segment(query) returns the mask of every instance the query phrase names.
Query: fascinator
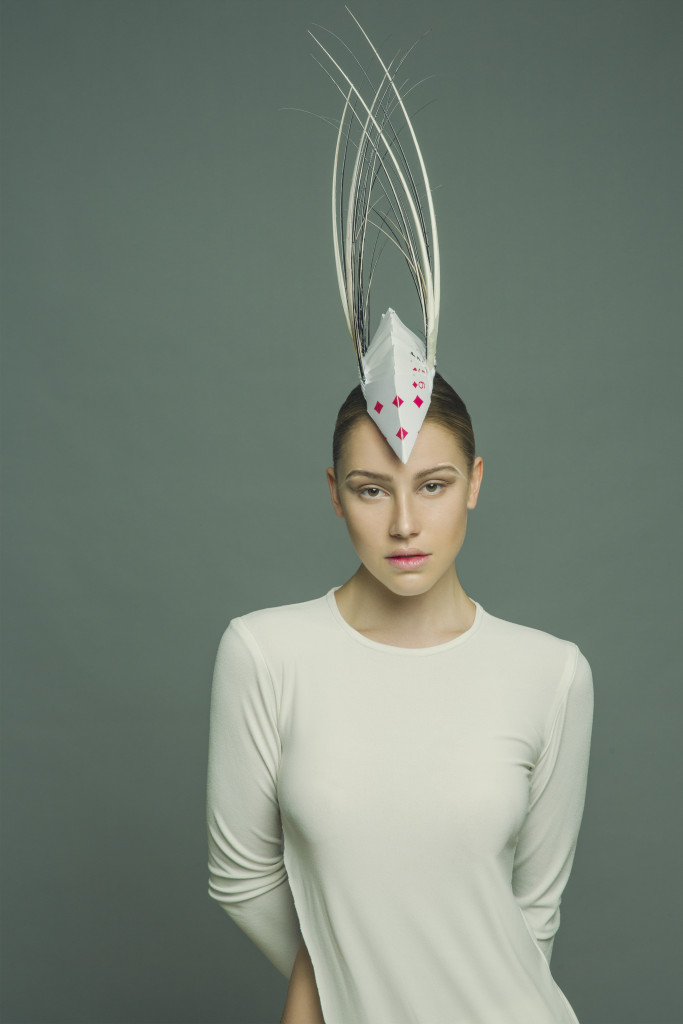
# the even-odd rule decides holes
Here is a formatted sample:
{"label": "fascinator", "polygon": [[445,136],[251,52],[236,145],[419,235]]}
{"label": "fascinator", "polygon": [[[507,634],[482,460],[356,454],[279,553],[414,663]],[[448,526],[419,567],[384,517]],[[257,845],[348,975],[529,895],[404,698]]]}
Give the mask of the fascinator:
{"label": "fascinator", "polygon": [[[360,88],[314,33],[310,32],[330,67],[321,63],[345,99],[334,154],[332,190],[332,218],[335,262],[341,300],[356,356],[359,375],[368,413],[402,462],[407,462],[430,404],[435,370],[440,297],[440,271],[438,238],[431,192],[424,161],[404,101],[409,89],[396,83],[407,54],[397,54],[387,65],[353,14],[349,13],[371,49],[378,71],[376,85],[348,48],[362,83]],[[391,307],[385,312],[370,339],[370,291],[378,259],[389,242],[401,252],[414,284],[422,313],[423,333],[422,338],[405,326]]]}

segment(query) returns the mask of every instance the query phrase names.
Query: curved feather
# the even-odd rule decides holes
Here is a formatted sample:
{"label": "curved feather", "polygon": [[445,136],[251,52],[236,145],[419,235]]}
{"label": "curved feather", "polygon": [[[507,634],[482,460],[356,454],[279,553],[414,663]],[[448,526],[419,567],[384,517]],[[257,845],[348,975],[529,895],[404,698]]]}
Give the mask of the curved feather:
{"label": "curved feather", "polygon": [[[402,253],[416,288],[422,312],[427,363],[430,369],[435,366],[440,304],[440,261],[437,229],[431,190],[424,161],[404,100],[410,89],[400,89],[395,80],[407,54],[385,62],[355,16],[346,8],[369,46],[381,73],[378,87],[372,86],[370,76],[356,56],[351,54],[363,75],[365,96],[339,62],[309,29],[309,33],[331,65],[331,70],[321,64],[345,100],[336,140],[332,187],[332,219],[335,263],[339,290],[346,321],[355,349],[361,377],[364,381],[363,358],[369,344],[369,311],[370,289],[379,255],[389,241]],[[417,181],[399,136],[406,128],[417,162]],[[372,252],[368,268],[365,249],[372,235]],[[398,131],[393,120],[398,112],[401,121]],[[420,199],[420,190],[426,197],[426,212]],[[355,146],[355,157],[348,151]]]}

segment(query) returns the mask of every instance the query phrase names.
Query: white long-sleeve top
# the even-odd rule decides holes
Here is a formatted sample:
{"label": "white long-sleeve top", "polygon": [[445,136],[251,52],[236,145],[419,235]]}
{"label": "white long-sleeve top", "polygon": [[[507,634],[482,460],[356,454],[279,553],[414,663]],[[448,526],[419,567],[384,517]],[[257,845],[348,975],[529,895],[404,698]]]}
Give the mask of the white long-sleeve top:
{"label": "white long-sleeve top", "polygon": [[554,936],[559,926],[561,897],[571,871],[585,800],[593,710],[591,667],[574,643],[489,615],[478,602],[473,627],[449,642],[415,650],[373,642],[345,623],[332,590],[324,598],[258,611],[233,619],[220,640],[213,678],[208,775],[209,892],[281,972],[289,977],[302,934],[312,960],[325,1024],[579,1024],[570,1004],[552,976],[549,964]]}

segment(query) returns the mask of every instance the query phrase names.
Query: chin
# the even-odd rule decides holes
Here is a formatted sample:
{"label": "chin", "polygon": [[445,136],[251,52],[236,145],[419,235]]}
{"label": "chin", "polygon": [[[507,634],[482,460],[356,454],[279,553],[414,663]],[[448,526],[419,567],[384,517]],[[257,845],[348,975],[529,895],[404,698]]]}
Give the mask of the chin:
{"label": "chin", "polygon": [[398,596],[418,596],[428,592],[436,584],[436,579],[431,576],[422,576],[417,573],[411,574],[407,573],[399,577],[385,578],[378,576],[374,577],[387,588],[391,592]]}

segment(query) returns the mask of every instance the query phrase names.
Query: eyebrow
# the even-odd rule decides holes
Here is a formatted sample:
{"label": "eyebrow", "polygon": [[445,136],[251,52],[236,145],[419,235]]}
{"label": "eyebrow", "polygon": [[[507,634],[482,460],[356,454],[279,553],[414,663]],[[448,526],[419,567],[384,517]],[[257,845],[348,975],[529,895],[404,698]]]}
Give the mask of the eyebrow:
{"label": "eyebrow", "polygon": [[[436,466],[419,472],[414,475],[414,480],[418,480],[435,475],[444,470],[449,470],[453,471],[464,478],[465,474],[457,467],[453,464],[449,463],[444,463]],[[346,475],[345,482],[355,476],[360,476],[387,482],[392,481],[392,476],[373,471],[359,470],[352,470]]]}

